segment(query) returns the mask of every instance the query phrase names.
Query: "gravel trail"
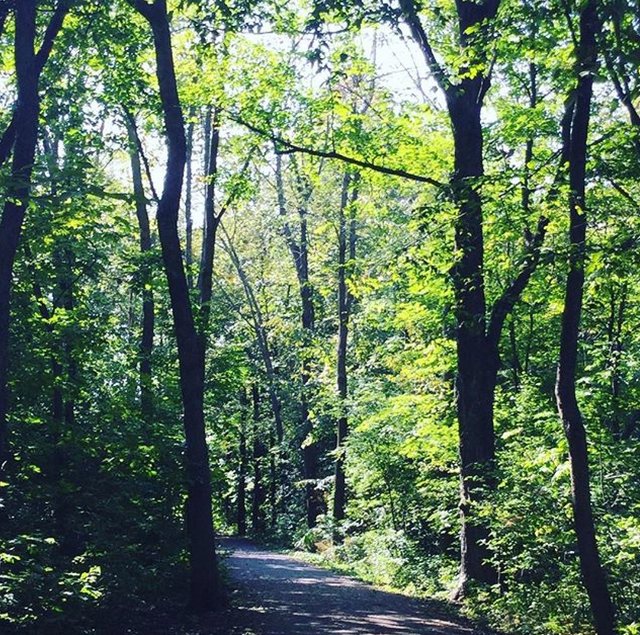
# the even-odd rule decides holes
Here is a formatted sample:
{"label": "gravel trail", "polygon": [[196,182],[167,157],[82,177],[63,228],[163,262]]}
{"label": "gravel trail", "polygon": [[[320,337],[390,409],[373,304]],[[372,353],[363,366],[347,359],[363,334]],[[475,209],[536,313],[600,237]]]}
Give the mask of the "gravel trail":
{"label": "gravel trail", "polygon": [[232,583],[238,590],[232,620],[234,626],[233,633],[268,635],[481,635],[486,634],[461,618],[454,618],[447,614],[442,603],[420,600],[376,589],[368,585],[307,564],[281,554],[264,550],[244,540],[224,539],[221,546],[230,553],[226,563]]}

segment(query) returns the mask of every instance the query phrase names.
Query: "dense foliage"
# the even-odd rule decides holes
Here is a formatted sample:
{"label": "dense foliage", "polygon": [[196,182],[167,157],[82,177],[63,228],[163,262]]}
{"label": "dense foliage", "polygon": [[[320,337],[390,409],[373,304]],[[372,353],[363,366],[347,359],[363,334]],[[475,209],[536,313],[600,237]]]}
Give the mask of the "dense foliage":
{"label": "dense foliage", "polygon": [[[6,0],[0,2],[0,201],[3,205],[0,243],[0,628],[4,632],[55,633],[164,632],[178,606],[208,609],[223,603],[213,545],[208,545],[208,496],[216,533],[239,533],[316,553],[316,558],[367,579],[417,594],[458,598],[468,612],[508,632],[535,634],[640,633],[640,89],[638,0],[557,0],[338,2]],[[198,556],[210,548],[210,568],[198,569]]]}

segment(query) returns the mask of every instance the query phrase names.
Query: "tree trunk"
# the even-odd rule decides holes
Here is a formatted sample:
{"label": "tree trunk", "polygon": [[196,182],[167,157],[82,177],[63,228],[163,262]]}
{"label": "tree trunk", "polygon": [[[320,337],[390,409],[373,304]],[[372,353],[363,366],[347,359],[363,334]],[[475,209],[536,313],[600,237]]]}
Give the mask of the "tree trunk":
{"label": "tree trunk", "polygon": [[221,225],[224,238],[223,245],[229,256],[238,274],[250,309],[255,336],[263,363],[267,380],[270,403],[275,426],[277,445],[282,445],[284,438],[284,430],[281,411],[281,402],[278,394],[275,370],[273,362],[273,357],[261,308],[255,295],[253,287],[233,244],[223,225]]}
{"label": "tree trunk", "polygon": [[[338,522],[344,519],[346,502],[346,484],[344,467],[345,457],[344,444],[348,434],[348,420],[346,412],[346,402],[348,394],[347,355],[349,318],[353,299],[347,285],[347,267],[352,267],[355,259],[356,243],[356,225],[354,208],[357,192],[355,184],[349,198],[349,189],[353,178],[347,173],[343,179],[341,203],[339,211],[338,280],[338,319],[337,370],[337,388],[339,403],[339,414],[336,426],[336,451],[333,517]],[[347,224],[347,212],[350,216]]]}
{"label": "tree trunk", "polygon": [[578,66],[579,72],[571,131],[569,154],[569,170],[570,194],[569,209],[570,223],[569,236],[570,242],[569,271],[566,285],[556,386],[557,406],[568,442],[573,510],[582,577],[588,594],[595,624],[598,635],[613,635],[615,628],[614,608],[609,593],[605,574],[599,556],[591,500],[586,432],[576,396],[576,379],[579,331],[584,289],[584,271],[586,255],[586,234],[585,175],[588,132],[594,73],[597,61],[597,36],[600,27],[595,1],[589,0],[580,12],[580,38],[578,50]]}
{"label": "tree trunk", "polygon": [[29,198],[32,169],[37,141],[38,121],[40,107],[38,88],[39,75],[35,71],[34,43],[36,30],[36,0],[25,0],[16,4],[15,11],[15,58],[18,99],[15,114],[15,136],[10,185],[6,197],[0,225],[0,474],[4,468],[9,456],[8,422],[9,402],[8,376],[9,366],[10,295],[13,266]]}
{"label": "tree trunk", "polygon": [[31,189],[31,178],[36,148],[40,107],[39,92],[39,79],[69,9],[69,2],[62,0],[58,3],[48,23],[40,48],[35,52],[37,2],[33,0],[23,0],[15,4],[15,34],[14,41],[15,71],[18,96],[13,118],[2,137],[0,145],[0,164],[7,159],[13,146],[10,186],[7,190],[0,226],[0,474],[4,470],[10,454],[8,430],[9,395],[8,384],[9,358],[10,298],[13,266]]}
{"label": "tree trunk", "polygon": [[267,453],[267,448],[261,439],[260,422],[260,397],[258,385],[254,383],[252,387],[253,417],[253,476],[252,511],[252,529],[253,533],[259,536],[264,534],[266,528],[265,519],[265,504],[267,497],[267,492],[264,486],[263,469],[263,460]]}
{"label": "tree trunk", "polygon": [[185,189],[185,218],[186,232],[185,258],[187,282],[190,289],[193,285],[192,277],[193,259],[193,228],[192,205],[193,177],[193,144],[195,124],[194,119],[195,111],[193,107],[189,111],[189,119],[187,129],[187,137],[186,141],[187,145],[186,180]]}
{"label": "tree trunk", "polygon": [[495,384],[498,367],[497,346],[490,345],[486,335],[486,305],[483,271],[484,243],[482,221],[482,205],[478,188],[483,172],[483,136],[481,122],[481,104],[475,99],[480,86],[473,80],[467,80],[461,92],[448,92],[447,99],[453,129],[455,149],[454,172],[451,182],[453,194],[458,210],[455,225],[455,246],[459,257],[452,271],[452,275],[456,304],[455,313],[457,325],[457,379],[456,383],[461,477],[461,566],[460,583],[461,590],[469,579],[492,584],[497,580],[495,571],[488,561],[490,554],[486,545],[489,535],[487,526],[477,518],[476,507],[494,485],[495,449],[493,414]]}
{"label": "tree trunk", "polygon": [[[490,86],[491,65],[483,39],[490,36],[488,26],[496,15],[500,0],[487,0],[481,3],[464,0],[456,2],[458,36],[460,47],[471,50],[478,65],[474,75],[459,79],[451,78],[439,62],[419,16],[415,0],[399,0],[403,16],[421,50],[435,80],[445,95],[454,141],[454,168],[450,183],[450,192],[457,209],[455,225],[455,248],[457,259],[451,271],[455,300],[457,359],[457,377],[456,382],[461,484],[461,568],[458,595],[462,595],[469,580],[494,584],[498,577],[489,560],[491,554],[487,548],[488,527],[475,516],[477,506],[495,484],[495,445],[493,415],[496,380],[499,363],[499,343],[505,319],[521,295],[538,263],[541,245],[545,235],[547,220],[540,217],[535,237],[527,235],[525,256],[518,273],[493,305],[488,325],[483,269],[484,247],[482,202],[480,190],[483,173],[483,133],[481,115],[484,97]],[[525,195],[523,205],[530,205]],[[535,82],[535,72],[530,79]]]}
{"label": "tree trunk", "polygon": [[139,228],[139,243],[141,255],[140,280],[142,299],[142,333],[139,349],[140,355],[139,368],[140,406],[143,419],[148,427],[152,423],[154,406],[153,401],[152,376],[152,364],[151,359],[153,347],[155,320],[155,314],[152,284],[152,272],[150,259],[152,248],[152,240],[143,183],[141,166],[139,153],[133,128],[128,119],[128,125],[130,161],[131,165],[136,214]]}
{"label": "tree trunk", "polygon": [[[50,363],[51,377],[51,414],[49,444],[49,459],[45,471],[45,475],[51,484],[53,490],[52,505],[54,531],[59,540],[63,553],[66,553],[66,507],[65,499],[69,495],[59,486],[64,475],[65,454],[63,444],[63,434],[65,426],[65,404],[63,388],[64,378],[63,356],[61,343],[54,338],[54,330],[50,319],[60,304],[56,303],[49,309],[41,286],[34,269],[32,287],[34,296],[38,307],[38,311],[43,321],[43,327],[51,339]],[[28,243],[24,240],[23,247],[28,261],[33,263],[33,256]]]}
{"label": "tree trunk", "polygon": [[191,581],[190,590],[190,607],[195,611],[218,609],[221,596],[221,585],[217,566],[213,527],[211,478],[204,417],[205,338],[196,326],[191,303],[178,232],[179,208],[186,157],[186,140],[183,116],[177,89],[166,0],[157,0],[151,5],[143,0],[132,0],[135,7],[149,22],[152,29],[156,54],[157,74],[163,111],[168,150],[167,164],[163,192],[158,206],[157,221],[163,260],[169,288],[178,351],[186,446],[185,455],[187,482],[186,525],[189,543]]}
{"label": "tree trunk", "polygon": [[213,271],[217,229],[220,221],[220,216],[216,215],[215,204],[215,180],[217,173],[220,133],[219,112],[214,108],[208,127],[210,131],[210,137],[207,150],[208,160],[205,176],[206,187],[205,191],[203,236],[198,281],[199,298],[200,306],[199,327],[204,333],[209,319],[212,287]]}
{"label": "tree trunk", "polygon": [[628,296],[628,287],[626,282],[621,285],[619,303],[615,289],[610,289],[610,314],[608,327],[609,349],[609,356],[608,367],[611,374],[610,384],[611,392],[611,411],[609,419],[609,429],[614,437],[620,438],[622,429],[621,422],[623,414],[622,401],[622,387],[621,358],[624,348],[622,335]]}
{"label": "tree trunk", "polygon": [[237,531],[239,536],[246,535],[247,526],[246,523],[246,484],[248,457],[247,454],[246,422],[248,406],[245,390],[243,388],[240,392],[239,399],[241,411],[240,415],[239,438],[239,452],[237,490]]}
{"label": "tree trunk", "polygon": [[[283,230],[287,244],[291,253],[298,280],[298,285],[301,303],[301,320],[302,332],[299,419],[299,431],[302,444],[303,468],[305,483],[305,503],[308,528],[314,527],[318,516],[326,511],[322,494],[318,489],[320,449],[317,440],[312,437],[313,427],[309,412],[310,350],[315,330],[315,316],[313,290],[309,275],[308,249],[307,207],[311,194],[310,186],[299,173],[297,179],[300,201],[298,205],[299,229],[298,239],[295,238],[287,220],[284,221]],[[276,155],[276,176],[279,210],[282,218],[286,219],[287,212],[285,198],[281,156]]]}

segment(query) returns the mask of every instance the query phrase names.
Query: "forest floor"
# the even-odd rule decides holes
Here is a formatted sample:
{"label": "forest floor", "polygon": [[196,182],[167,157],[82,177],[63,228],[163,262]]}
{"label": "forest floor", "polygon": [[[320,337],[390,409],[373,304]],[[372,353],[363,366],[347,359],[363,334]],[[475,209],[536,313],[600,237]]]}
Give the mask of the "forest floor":
{"label": "forest floor", "polygon": [[452,606],[443,602],[418,599],[377,589],[367,584],[324,570],[283,554],[266,550],[245,540],[222,539],[222,549],[229,553],[225,561],[231,587],[235,588],[231,607],[210,631],[202,624],[197,632],[234,635],[486,635],[486,631],[455,615]]}

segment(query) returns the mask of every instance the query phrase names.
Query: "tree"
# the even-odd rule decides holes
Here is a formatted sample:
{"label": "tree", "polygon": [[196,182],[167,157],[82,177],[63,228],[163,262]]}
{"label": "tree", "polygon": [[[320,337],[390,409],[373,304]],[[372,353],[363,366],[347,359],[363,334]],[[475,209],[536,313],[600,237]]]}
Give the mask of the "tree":
{"label": "tree", "polygon": [[487,547],[488,531],[474,511],[486,491],[495,486],[495,440],[493,412],[499,360],[499,345],[504,323],[536,268],[547,225],[545,217],[539,220],[536,232],[528,241],[520,271],[492,306],[489,315],[485,294],[484,245],[481,186],[484,169],[482,110],[484,99],[490,87],[492,67],[488,49],[500,0],[481,3],[456,2],[459,46],[467,59],[449,76],[436,57],[413,0],[400,0],[402,12],[414,38],[419,45],[434,79],[445,95],[454,141],[454,159],[453,174],[449,185],[457,213],[455,224],[455,249],[459,255],[451,273],[456,299],[457,380],[456,384],[461,476],[461,556],[460,593],[470,579],[491,584],[496,581],[496,573],[490,563],[491,556]]}
{"label": "tree", "polygon": [[136,213],[139,229],[139,240],[141,260],[140,273],[140,286],[142,290],[142,332],[140,342],[139,382],[140,392],[140,406],[142,415],[148,426],[152,425],[153,411],[152,366],[151,362],[154,337],[155,312],[152,283],[152,267],[151,258],[153,246],[143,179],[140,155],[140,142],[133,117],[127,112],[127,126],[129,149]]}
{"label": "tree", "polygon": [[[179,359],[186,445],[185,456],[187,479],[187,496],[185,522],[189,538],[191,574],[190,607],[197,611],[214,609],[219,606],[222,591],[217,566],[213,526],[211,494],[211,478],[204,420],[205,340],[205,321],[196,324],[184,267],[178,231],[178,217],[184,168],[186,163],[186,139],[182,110],[178,93],[172,51],[170,27],[165,0],[157,0],[152,4],[139,0],[131,3],[149,23],[153,33],[157,67],[156,71],[162,103],[168,151],[167,164],[163,191],[158,205],[157,218],[159,235],[165,271],[168,280]],[[200,291],[201,302],[207,316],[211,281],[210,277],[203,282]]]}
{"label": "tree", "polygon": [[[39,50],[35,50],[37,33],[36,22],[38,7],[36,0],[28,0],[17,4],[14,9],[15,17],[14,53],[16,70],[17,96],[14,115],[2,138],[2,159],[7,158],[13,146],[13,157],[11,169],[12,186],[6,197],[0,224],[0,471],[4,470],[9,454],[8,422],[9,402],[8,380],[9,356],[10,297],[13,266],[29,201],[32,171],[36,148],[40,108],[39,79],[71,4],[66,0],[59,1],[44,33]],[[9,7],[9,2],[4,2],[1,13],[3,26]]]}
{"label": "tree", "polygon": [[358,175],[345,174],[342,185],[342,192],[339,210],[338,233],[338,332],[336,375],[339,404],[339,412],[336,428],[336,449],[333,515],[336,522],[345,518],[346,488],[344,465],[345,442],[348,434],[348,420],[346,410],[346,402],[348,393],[347,357],[349,320],[354,298],[348,287],[347,277],[348,269],[353,268],[356,256],[357,230],[355,208],[358,192]]}
{"label": "tree", "polygon": [[[290,164],[295,177],[294,190],[297,198],[298,226],[298,238],[295,237],[288,221],[284,220],[283,232],[295,267],[301,304],[301,323],[302,327],[300,389],[300,413],[299,434],[302,441],[302,450],[304,469],[307,523],[310,528],[316,524],[317,518],[324,510],[324,502],[316,484],[319,476],[320,447],[318,441],[314,436],[314,427],[310,412],[309,397],[309,385],[311,377],[310,364],[310,348],[315,332],[315,313],[313,285],[310,278],[308,243],[308,207],[313,191],[311,183],[294,159]],[[279,209],[283,220],[287,218],[287,208],[281,155],[276,154],[276,183]]]}
{"label": "tree", "polygon": [[591,501],[586,433],[576,394],[576,374],[580,320],[583,298],[586,252],[587,204],[585,194],[585,178],[587,155],[587,142],[594,75],[597,64],[597,39],[600,27],[596,1],[590,1],[582,8],[580,14],[580,32],[576,55],[578,78],[574,96],[575,101],[571,123],[569,147],[570,224],[569,229],[570,244],[569,263],[565,294],[556,385],[557,406],[568,442],[571,472],[573,511],[583,580],[588,593],[598,635],[609,635],[615,632],[614,612],[598,550]]}

